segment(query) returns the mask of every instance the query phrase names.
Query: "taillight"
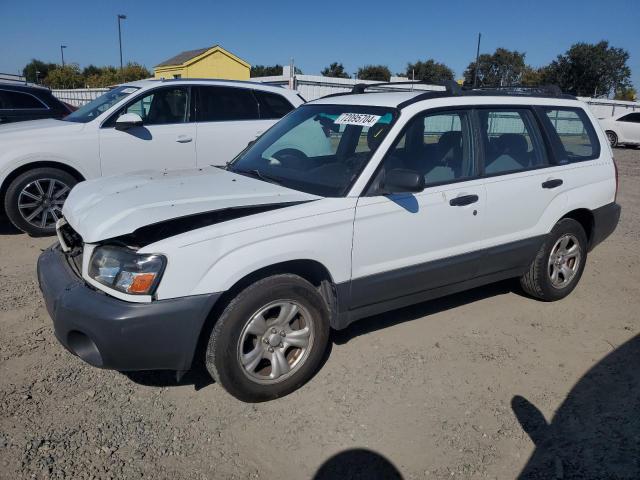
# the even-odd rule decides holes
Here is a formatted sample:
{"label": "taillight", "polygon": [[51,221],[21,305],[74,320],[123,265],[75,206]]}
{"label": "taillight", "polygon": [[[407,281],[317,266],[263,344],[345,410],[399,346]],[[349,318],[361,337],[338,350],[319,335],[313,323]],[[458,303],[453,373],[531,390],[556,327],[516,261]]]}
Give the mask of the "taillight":
{"label": "taillight", "polygon": [[619,182],[619,175],[618,168],[616,163],[615,158],[612,157],[613,165],[614,165],[615,177],[615,189],[614,202],[617,202],[617,197]]}

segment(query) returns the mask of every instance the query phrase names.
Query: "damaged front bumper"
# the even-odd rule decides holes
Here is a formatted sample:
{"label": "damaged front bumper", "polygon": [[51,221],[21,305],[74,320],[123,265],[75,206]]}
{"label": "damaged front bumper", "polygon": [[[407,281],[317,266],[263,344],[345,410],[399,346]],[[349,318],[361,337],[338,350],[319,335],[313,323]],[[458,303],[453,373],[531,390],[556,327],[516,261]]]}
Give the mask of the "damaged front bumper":
{"label": "damaged front bumper", "polygon": [[53,321],[56,337],[71,352],[93,366],[124,371],[131,370],[151,370],[155,369],[188,370],[192,363],[201,330],[208,315],[220,294],[212,294],[153,301],[149,303],[132,303],[117,299],[90,287],[77,274],[57,243],[42,253],[38,260],[38,279],[48,312]]}

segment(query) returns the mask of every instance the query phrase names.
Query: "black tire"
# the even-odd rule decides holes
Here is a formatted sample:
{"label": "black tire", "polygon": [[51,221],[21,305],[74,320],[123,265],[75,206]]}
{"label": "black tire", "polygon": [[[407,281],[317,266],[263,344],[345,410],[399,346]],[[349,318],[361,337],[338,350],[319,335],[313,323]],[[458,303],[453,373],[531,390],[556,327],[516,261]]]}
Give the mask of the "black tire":
{"label": "black tire", "polygon": [[[49,224],[56,218],[51,214],[47,214],[46,227],[43,228],[38,225],[35,225],[27,220],[29,210],[25,211],[18,207],[21,192],[29,185],[39,181],[46,186],[52,179],[56,181],[56,192],[62,191],[64,186],[69,188],[65,194],[61,195],[60,199],[64,199],[68,195],[69,191],[78,181],[74,176],[62,170],[56,168],[44,167],[27,171],[17,176],[9,185],[6,192],[4,200],[4,205],[7,217],[16,228],[33,236],[45,236],[55,234],[55,227]],[[62,214],[56,209],[56,215],[58,216]],[[34,203],[38,201],[33,199]]]}
{"label": "black tire", "polygon": [[611,131],[606,131],[606,134],[609,141],[611,147],[613,148],[617,146],[618,146],[618,138],[615,132]]}
{"label": "black tire", "polygon": [[[588,243],[586,234],[580,223],[570,218],[560,219],[551,231],[532,262],[528,270],[520,279],[520,283],[525,292],[534,297],[544,301],[554,301],[564,298],[573,291],[581,277],[586,263]],[[567,283],[561,287],[554,286],[550,273],[550,262],[552,251],[562,237],[571,236],[577,240],[580,255],[575,272]]]}
{"label": "black tire", "polygon": [[[283,274],[265,278],[247,287],[229,302],[213,328],[206,349],[205,362],[207,369],[213,378],[233,396],[243,401],[256,402],[271,400],[288,394],[299,388],[312,377],[321,363],[329,340],[329,312],[325,301],[314,286],[299,276],[288,274]],[[295,302],[303,307],[313,318],[309,328],[313,333],[313,342],[304,357],[304,361],[275,383],[263,383],[250,377],[240,362],[241,346],[241,337],[254,315],[266,306],[281,300]]]}

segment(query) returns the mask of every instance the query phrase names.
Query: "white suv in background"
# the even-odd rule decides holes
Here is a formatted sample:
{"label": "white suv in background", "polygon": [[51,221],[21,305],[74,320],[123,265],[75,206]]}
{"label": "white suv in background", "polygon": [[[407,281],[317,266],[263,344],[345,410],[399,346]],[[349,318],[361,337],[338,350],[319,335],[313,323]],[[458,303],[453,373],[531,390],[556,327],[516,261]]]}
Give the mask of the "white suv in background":
{"label": "white suv in background", "polygon": [[619,114],[610,118],[605,118],[599,119],[600,124],[605,132],[612,147],[620,145],[640,145],[640,112],[634,112]]}
{"label": "white suv in background", "polygon": [[303,105],[280,121],[227,166],[84,181],[71,191],[58,226],[59,244],[41,254],[37,275],[59,341],[91,365],[119,370],[158,369],[188,370],[194,362],[202,362],[217,382],[241,400],[256,401],[279,397],[301,386],[321,363],[331,328],[340,329],[364,317],[504,279],[518,277],[525,292],[544,301],[561,300],[577,286],[589,252],[616,228],[621,209],[615,202],[618,176],[606,137],[582,102],[554,91],[509,95],[501,91],[462,90],[454,83],[445,91],[370,92],[358,85],[353,94],[329,96]]}
{"label": "white suv in background", "polygon": [[3,209],[10,220],[17,228],[33,235],[54,234],[56,221],[61,217],[61,208],[70,190],[77,182],[87,179],[142,170],[169,170],[224,165],[279,119],[305,101],[294,91],[252,82],[187,80],[146,80],[129,83],[115,88],[61,120],[41,120],[0,126],[0,214]]}

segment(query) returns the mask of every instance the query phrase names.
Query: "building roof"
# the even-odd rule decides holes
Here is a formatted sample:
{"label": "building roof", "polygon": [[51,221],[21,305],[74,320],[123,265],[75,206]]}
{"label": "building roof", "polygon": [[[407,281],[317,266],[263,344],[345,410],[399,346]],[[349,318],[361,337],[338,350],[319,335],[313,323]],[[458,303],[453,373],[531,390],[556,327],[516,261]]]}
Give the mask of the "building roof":
{"label": "building roof", "polygon": [[215,46],[191,50],[182,52],[156,65],[155,68],[162,67],[183,65],[210,51],[217,50],[223,53],[241,63],[249,67],[248,63],[236,56],[219,45],[213,45]]}

